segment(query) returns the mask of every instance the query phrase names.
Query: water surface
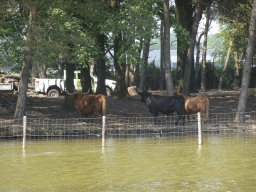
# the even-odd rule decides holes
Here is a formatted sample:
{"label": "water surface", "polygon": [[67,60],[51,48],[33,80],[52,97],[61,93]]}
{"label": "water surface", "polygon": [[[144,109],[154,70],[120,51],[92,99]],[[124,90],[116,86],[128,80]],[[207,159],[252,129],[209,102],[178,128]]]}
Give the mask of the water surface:
{"label": "water surface", "polygon": [[28,141],[25,150],[21,150],[22,142],[16,140],[12,141],[0,140],[0,152],[1,156],[0,163],[0,191],[255,191],[256,189],[256,144],[254,136],[222,134],[215,135],[205,135],[203,146],[198,146],[197,142],[194,138],[188,137],[136,138],[108,138],[106,141],[106,147],[102,148],[100,139],[93,140],[79,139],[68,140],[66,139],[53,139],[38,141]]}

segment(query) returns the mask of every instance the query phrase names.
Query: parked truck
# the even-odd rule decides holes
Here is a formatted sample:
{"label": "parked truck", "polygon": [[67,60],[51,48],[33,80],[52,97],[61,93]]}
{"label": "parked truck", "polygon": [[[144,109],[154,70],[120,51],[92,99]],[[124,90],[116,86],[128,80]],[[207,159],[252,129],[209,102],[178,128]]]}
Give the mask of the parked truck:
{"label": "parked truck", "polygon": [[[64,73],[64,78],[62,79],[35,79],[35,92],[37,93],[41,93],[46,94],[50,97],[57,97],[60,95],[65,93],[65,83],[66,79],[65,70]],[[81,92],[82,90],[80,78],[80,71],[75,71],[74,77],[74,83],[75,91]],[[116,85],[116,81],[107,79],[105,81],[106,87],[106,91],[107,95],[110,95],[113,90],[114,90]],[[92,80],[92,86],[93,92],[96,92],[97,84],[97,77],[94,77],[93,75]]]}

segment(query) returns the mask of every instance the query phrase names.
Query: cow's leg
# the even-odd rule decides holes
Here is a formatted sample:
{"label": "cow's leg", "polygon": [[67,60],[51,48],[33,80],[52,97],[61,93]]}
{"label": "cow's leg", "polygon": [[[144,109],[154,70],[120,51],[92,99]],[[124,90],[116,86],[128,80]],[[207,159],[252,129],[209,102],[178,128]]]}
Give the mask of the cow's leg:
{"label": "cow's leg", "polygon": [[182,119],[183,126],[184,126],[185,120],[185,114],[177,112],[178,114],[177,120],[175,124],[176,125],[177,125],[179,120]]}
{"label": "cow's leg", "polygon": [[159,113],[155,111],[151,112],[153,113],[154,121],[154,123],[159,123],[158,114]]}

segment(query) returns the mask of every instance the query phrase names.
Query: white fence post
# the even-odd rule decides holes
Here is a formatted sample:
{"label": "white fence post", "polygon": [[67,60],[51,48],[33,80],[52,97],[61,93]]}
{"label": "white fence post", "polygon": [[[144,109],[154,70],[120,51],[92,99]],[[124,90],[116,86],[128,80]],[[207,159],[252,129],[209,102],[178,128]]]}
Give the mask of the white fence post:
{"label": "white fence post", "polygon": [[102,147],[105,147],[105,130],[106,120],[106,116],[103,116],[102,119]]}
{"label": "white fence post", "polygon": [[23,144],[22,148],[25,149],[26,145],[26,132],[27,120],[27,116],[23,116]]}
{"label": "white fence post", "polygon": [[201,113],[199,112],[197,113],[198,121],[198,144],[201,145],[202,145],[202,128],[201,117]]}

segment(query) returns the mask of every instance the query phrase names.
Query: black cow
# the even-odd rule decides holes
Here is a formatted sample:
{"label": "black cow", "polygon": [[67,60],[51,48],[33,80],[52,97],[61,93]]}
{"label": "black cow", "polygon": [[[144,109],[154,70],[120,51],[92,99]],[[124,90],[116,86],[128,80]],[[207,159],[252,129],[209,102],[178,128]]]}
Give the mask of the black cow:
{"label": "black cow", "polygon": [[[178,119],[180,119],[183,114],[183,125],[184,125],[185,116],[184,115],[186,115],[185,110],[185,100],[183,96],[182,95],[166,96],[153,95],[145,90],[138,93],[141,97],[141,101],[146,103],[149,110],[149,112],[153,113],[153,117],[156,117],[157,117],[159,112],[165,114],[170,114],[176,111],[178,114]],[[154,120],[155,122],[159,120],[156,118]],[[175,124],[177,125],[178,124],[178,120]]]}

